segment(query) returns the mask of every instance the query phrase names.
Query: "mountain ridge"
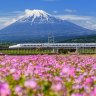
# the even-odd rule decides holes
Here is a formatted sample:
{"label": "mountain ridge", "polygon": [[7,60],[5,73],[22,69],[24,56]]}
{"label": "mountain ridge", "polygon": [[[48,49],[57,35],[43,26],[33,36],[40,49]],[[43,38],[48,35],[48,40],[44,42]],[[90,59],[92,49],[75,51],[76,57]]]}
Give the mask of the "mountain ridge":
{"label": "mountain ridge", "polygon": [[62,20],[53,16],[48,13],[44,11],[38,10],[33,10],[29,12],[27,16],[26,15],[22,18],[18,20],[14,23],[1,30],[0,31],[0,40],[3,41],[13,41],[11,42],[20,41],[26,42],[28,41],[35,42],[33,41],[37,42],[40,41],[38,42],[44,41],[42,42],[47,42],[48,35],[52,32],[53,34],[56,38],[60,36],[58,35],[61,35],[61,38],[57,39],[56,42],[58,39],[58,42],[63,40],[72,38],[80,36],[94,35],[96,35],[96,31],[90,30],[87,29],[77,25],[73,23],[66,20]]}

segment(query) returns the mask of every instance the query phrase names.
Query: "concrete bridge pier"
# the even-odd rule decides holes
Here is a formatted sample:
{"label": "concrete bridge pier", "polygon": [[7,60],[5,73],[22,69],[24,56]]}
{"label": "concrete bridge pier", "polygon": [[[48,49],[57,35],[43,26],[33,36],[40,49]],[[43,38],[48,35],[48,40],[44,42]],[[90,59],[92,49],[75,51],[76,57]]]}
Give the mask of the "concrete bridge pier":
{"label": "concrete bridge pier", "polygon": [[76,51],[75,51],[77,55],[78,53],[78,47],[76,45]]}
{"label": "concrete bridge pier", "polygon": [[57,53],[58,54],[59,53],[59,49],[57,48],[53,48],[52,53]]}

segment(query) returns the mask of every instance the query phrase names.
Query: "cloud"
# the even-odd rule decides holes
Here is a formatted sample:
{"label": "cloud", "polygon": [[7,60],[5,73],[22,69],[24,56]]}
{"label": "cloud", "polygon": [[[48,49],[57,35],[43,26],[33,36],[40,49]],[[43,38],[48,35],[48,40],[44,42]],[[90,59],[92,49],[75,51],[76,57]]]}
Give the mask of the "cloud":
{"label": "cloud", "polygon": [[64,20],[88,20],[92,18],[89,16],[85,16],[73,15],[59,15],[56,17],[58,17]]}
{"label": "cloud", "polygon": [[[96,19],[95,19],[96,17],[92,17],[90,20],[86,20],[84,21],[82,20],[82,21],[73,21],[75,23],[83,27],[87,28],[87,29],[96,30]],[[94,20],[95,20],[95,21]]]}
{"label": "cloud", "polygon": [[78,11],[70,9],[65,9],[64,12],[69,13],[76,13]]}
{"label": "cloud", "polygon": [[52,12],[56,14],[59,12],[55,10]]}
{"label": "cloud", "polygon": [[1,29],[15,22],[21,18],[25,16],[31,16],[33,14],[32,10],[28,9],[23,10],[25,11],[17,11],[5,13],[5,12],[0,14],[0,29]]}
{"label": "cloud", "polygon": [[[11,18],[7,17],[0,17],[0,29],[1,29],[5,27],[9,25],[10,24],[11,24],[12,20]],[[9,21],[9,24],[8,23]],[[7,24],[8,24],[8,25],[7,25]]]}
{"label": "cloud", "polygon": [[17,21],[15,18],[10,21],[5,22],[4,25],[7,26]]}
{"label": "cloud", "polygon": [[0,13],[0,29],[1,29],[17,21],[20,17],[24,15],[24,12],[20,11],[12,11],[14,12],[9,12],[5,13],[7,12]]}
{"label": "cloud", "polygon": [[80,26],[84,27],[88,29],[96,30],[96,17],[92,16],[87,16],[73,15],[59,15],[55,17],[58,17],[63,20],[68,20]]}

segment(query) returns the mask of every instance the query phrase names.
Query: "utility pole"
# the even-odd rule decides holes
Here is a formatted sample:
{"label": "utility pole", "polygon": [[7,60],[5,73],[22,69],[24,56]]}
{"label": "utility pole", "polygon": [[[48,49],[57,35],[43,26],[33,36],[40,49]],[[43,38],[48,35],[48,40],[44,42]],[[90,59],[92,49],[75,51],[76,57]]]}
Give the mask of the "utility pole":
{"label": "utility pole", "polygon": [[[49,46],[51,42],[52,43],[54,44],[54,37],[53,32],[52,32],[48,34],[48,40]],[[55,53],[55,48],[53,46],[53,53]]]}
{"label": "utility pole", "polygon": [[54,43],[54,37],[53,32],[52,32],[48,34],[48,43]]}

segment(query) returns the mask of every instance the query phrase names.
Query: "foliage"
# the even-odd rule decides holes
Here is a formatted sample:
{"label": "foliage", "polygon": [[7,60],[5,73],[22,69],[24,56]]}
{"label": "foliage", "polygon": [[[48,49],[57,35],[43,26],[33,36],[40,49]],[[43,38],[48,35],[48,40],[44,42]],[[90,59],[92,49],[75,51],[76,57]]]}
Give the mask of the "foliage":
{"label": "foliage", "polygon": [[4,56],[0,56],[0,96],[96,96],[96,58],[95,56],[91,56],[85,55],[87,56],[81,55],[65,55],[67,56],[59,55],[39,55],[21,56],[10,56],[6,55]]}

